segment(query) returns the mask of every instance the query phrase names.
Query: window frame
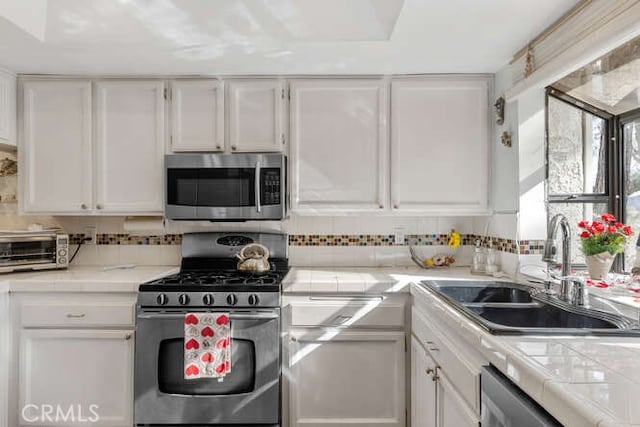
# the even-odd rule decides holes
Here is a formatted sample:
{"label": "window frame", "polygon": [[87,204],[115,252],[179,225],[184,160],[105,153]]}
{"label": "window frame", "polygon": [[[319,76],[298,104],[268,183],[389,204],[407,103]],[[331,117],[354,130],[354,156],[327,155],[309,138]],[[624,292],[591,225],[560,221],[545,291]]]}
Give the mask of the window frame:
{"label": "window frame", "polygon": [[[620,149],[618,124],[614,115],[577,99],[555,88],[548,86],[545,92],[545,136],[544,153],[545,183],[544,188],[546,212],[548,217],[549,204],[583,204],[588,203],[607,204],[609,212],[621,219],[623,210],[622,205],[623,198],[621,194],[623,179],[621,175],[622,159],[623,154]],[[579,110],[600,118],[604,121],[603,131],[604,135],[603,142],[605,146],[605,174],[604,193],[549,194],[549,102],[550,98],[563,102]],[[625,256],[616,257],[613,267],[615,271],[622,271]]]}

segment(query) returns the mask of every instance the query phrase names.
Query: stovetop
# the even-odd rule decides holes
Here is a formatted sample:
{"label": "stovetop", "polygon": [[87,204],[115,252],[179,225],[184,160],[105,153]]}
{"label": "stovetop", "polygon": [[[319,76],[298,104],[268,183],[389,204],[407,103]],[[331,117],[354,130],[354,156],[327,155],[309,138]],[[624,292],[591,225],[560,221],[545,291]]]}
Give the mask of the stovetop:
{"label": "stovetop", "polygon": [[149,282],[142,284],[139,288],[139,292],[154,291],[168,292],[172,291],[193,292],[215,291],[220,292],[224,291],[247,292],[255,291],[266,292],[279,292],[282,280],[289,270],[270,271],[260,274],[245,273],[234,270],[212,270],[210,271],[184,271]]}
{"label": "stovetop", "polygon": [[[218,310],[271,308],[276,310],[280,305],[280,294],[282,281],[289,270],[287,255],[287,235],[263,233],[208,233],[184,233],[182,241],[182,259],[179,273],[155,280],[139,285],[138,304],[139,310],[163,311]],[[268,246],[270,270],[261,274],[253,274],[238,271],[236,255],[246,243],[259,243]]]}

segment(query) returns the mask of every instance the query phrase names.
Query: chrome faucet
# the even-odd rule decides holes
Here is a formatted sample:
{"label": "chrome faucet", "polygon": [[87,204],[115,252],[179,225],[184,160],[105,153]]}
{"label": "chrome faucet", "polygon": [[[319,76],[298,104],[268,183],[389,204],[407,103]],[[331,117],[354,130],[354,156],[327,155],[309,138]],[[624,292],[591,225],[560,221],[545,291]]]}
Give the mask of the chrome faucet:
{"label": "chrome faucet", "polygon": [[548,226],[548,230],[543,257],[543,261],[551,268],[551,264],[556,262],[557,248],[555,241],[558,229],[561,228],[562,232],[562,264],[560,293],[559,298],[565,301],[569,300],[569,291],[572,284],[571,279],[569,279],[571,258],[570,253],[571,232],[567,218],[561,214],[557,214],[551,220]]}

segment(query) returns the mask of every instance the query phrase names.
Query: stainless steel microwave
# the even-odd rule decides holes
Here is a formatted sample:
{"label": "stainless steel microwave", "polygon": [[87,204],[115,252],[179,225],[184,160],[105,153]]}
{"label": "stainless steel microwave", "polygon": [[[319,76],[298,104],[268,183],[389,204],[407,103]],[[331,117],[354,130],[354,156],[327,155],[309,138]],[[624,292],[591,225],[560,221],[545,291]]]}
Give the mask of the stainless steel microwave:
{"label": "stainless steel microwave", "polygon": [[282,154],[174,154],[165,156],[166,179],[165,194],[165,218],[175,220],[245,221],[250,220],[280,220],[286,218],[286,156]]}
{"label": "stainless steel microwave", "polygon": [[31,271],[67,268],[69,263],[69,236],[57,230],[49,231],[0,231],[0,273],[5,273],[21,271]]}

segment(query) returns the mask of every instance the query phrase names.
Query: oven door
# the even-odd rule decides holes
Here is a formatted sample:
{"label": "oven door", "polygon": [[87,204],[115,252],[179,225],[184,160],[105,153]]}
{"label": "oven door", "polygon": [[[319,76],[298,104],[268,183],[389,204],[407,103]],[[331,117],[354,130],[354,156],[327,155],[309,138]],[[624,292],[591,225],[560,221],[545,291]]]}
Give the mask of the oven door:
{"label": "oven door", "polygon": [[183,379],[184,313],[139,312],[137,317],[135,359],[135,424],[140,425],[224,425],[229,424],[254,425],[278,425],[280,418],[280,349],[279,345],[280,317],[278,310],[265,311],[230,312],[232,345],[231,360],[231,371],[221,382],[216,379]]}

